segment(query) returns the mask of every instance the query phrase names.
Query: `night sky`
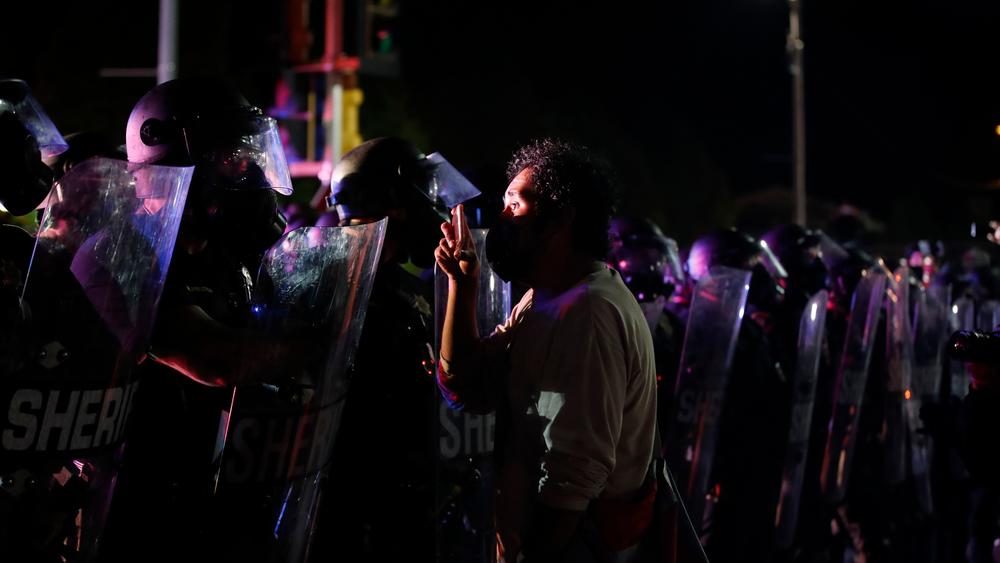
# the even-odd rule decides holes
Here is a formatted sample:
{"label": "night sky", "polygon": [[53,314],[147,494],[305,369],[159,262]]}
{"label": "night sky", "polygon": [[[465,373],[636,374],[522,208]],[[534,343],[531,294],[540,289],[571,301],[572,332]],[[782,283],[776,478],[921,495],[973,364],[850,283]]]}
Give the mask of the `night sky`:
{"label": "night sky", "polygon": [[[601,153],[616,170],[624,189],[623,210],[650,216],[682,243],[713,227],[739,224],[753,231],[791,218],[791,81],[785,47],[788,12],[783,0],[694,0],[643,3],[506,1],[448,2],[404,1],[397,37],[402,67],[398,77],[361,76],[366,98],[361,120],[364,136],[402,135],[426,151],[439,150],[489,190],[500,190],[504,162],[519,144],[546,134],[577,141]],[[901,244],[921,237],[963,241],[971,222],[1000,217],[1000,208],[989,186],[1000,187],[1000,7],[1000,3],[804,1],[810,222],[822,228],[840,204],[858,205],[879,224],[882,240]],[[7,5],[0,38],[0,75],[26,78],[63,132],[94,128],[120,140],[131,105],[153,84],[152,78],[101,78],[99,68],[156,65],[156,1]],[[182,2],[180,75],[224,74],[237,83],[251,101],[265,108],[272,103],[273,84],[285,61],[284,5],[273,1]]]}

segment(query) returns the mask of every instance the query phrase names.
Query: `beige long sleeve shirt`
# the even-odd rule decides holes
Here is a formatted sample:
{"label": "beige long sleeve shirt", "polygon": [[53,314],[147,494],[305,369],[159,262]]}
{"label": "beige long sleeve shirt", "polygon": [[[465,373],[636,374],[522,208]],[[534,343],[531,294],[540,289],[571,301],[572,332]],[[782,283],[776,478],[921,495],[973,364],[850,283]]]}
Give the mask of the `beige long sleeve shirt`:
{"label": "beige long sleeve shirt", "polygon": [[535,494],[550,507],[584,511],[593,498],[625,498],[634,495],[643,482],[652,455],[656,412],[655,374],[651,335],[640,308],[614,269],[602,268],[555,298],[541,299],[530,290],[515,308],[506,323],[486,340],[479,366],[451,371],[454,366],[442,365],[441,385],[448,399],[478,412],[499,408],[497,434],[504,436],[504,462],[499,481],[501,506],[497,509],[514,520],[521,520]]}

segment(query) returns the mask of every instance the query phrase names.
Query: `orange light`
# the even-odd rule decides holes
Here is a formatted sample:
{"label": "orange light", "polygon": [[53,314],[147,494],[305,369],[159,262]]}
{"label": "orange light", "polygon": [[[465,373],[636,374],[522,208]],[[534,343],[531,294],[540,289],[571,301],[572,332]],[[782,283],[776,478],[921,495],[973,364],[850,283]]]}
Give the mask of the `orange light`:
{"label": "orange light", "polygon": [[995,127],[995,131],[998,136],[1000,136],[1000,124],[999,124]]}
{"label": "orange light", "polygon": [[904,397],[906,400],[910,400],[911,398],[911,391],[908,389],[904,391]]}

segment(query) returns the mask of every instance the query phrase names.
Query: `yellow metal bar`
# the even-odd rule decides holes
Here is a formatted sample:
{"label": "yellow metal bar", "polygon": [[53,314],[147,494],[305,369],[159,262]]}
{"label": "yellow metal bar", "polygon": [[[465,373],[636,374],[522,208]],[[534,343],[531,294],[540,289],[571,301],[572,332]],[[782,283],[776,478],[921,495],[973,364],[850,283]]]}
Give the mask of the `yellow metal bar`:
{"label": "yellow metal bar", "polygon": [[316,121],[316,92],[311,88],[307,95],[307,111],[308,115],[307,130],[306,153],[306,159],[311,160],[315,158],[316,148],[316,129],[317,125]]}

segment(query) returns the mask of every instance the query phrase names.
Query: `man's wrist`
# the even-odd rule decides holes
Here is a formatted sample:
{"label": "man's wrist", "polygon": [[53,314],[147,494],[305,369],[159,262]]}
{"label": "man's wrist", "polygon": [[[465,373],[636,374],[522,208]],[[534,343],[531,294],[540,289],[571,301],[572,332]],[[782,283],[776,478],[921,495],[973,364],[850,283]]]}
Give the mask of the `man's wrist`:
{"label": "man's wrist", "polygon": [[449,277],[449,291],[455,291],[460,297],[467,296],[475,296],[478,288],[478,276],[463,276],[461,277]]}
{"label": "man's wrist", "polygon": [[564,555],[569,546],[582,518],[583,512],[554,508],[540,501],[536,501],[534,506],[533,513],[524,541],[522,551],[529,561],[559,561]]}

